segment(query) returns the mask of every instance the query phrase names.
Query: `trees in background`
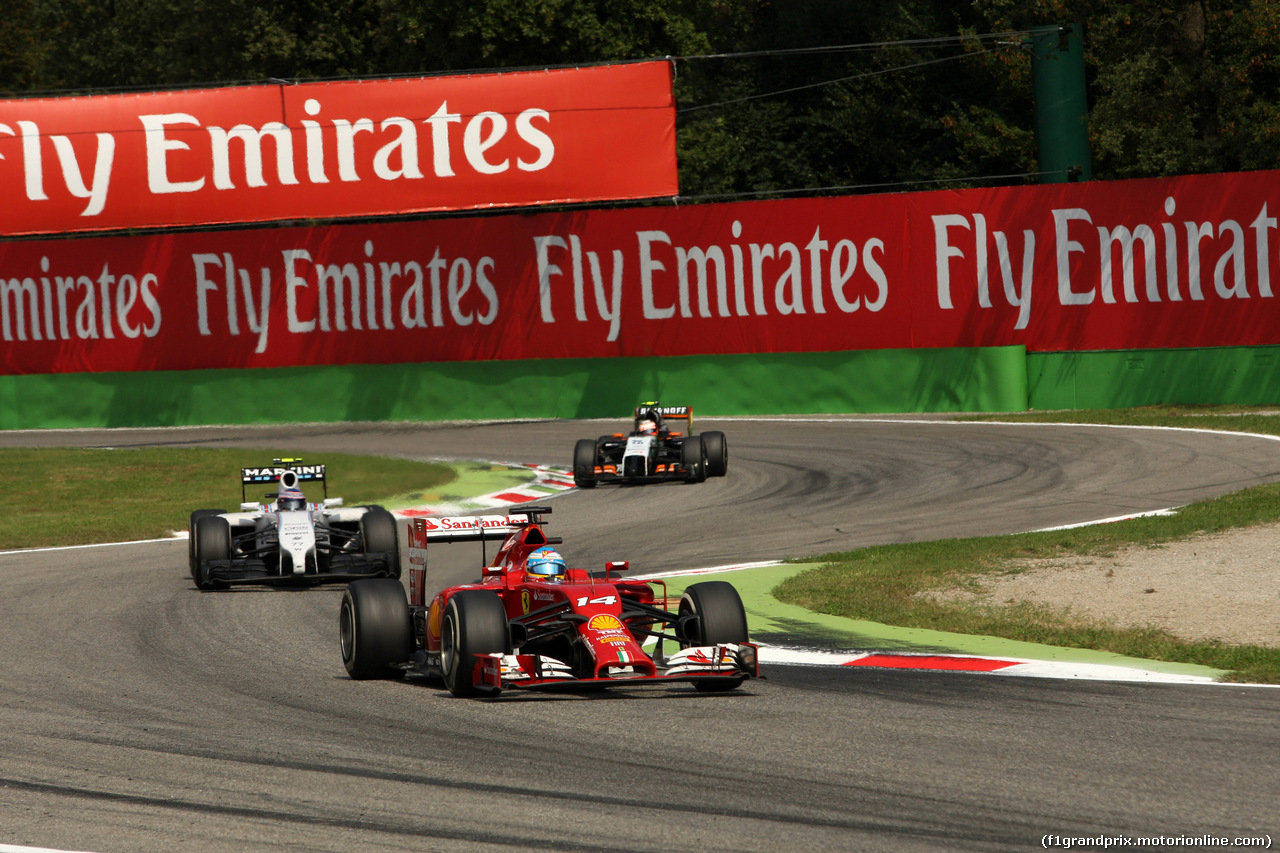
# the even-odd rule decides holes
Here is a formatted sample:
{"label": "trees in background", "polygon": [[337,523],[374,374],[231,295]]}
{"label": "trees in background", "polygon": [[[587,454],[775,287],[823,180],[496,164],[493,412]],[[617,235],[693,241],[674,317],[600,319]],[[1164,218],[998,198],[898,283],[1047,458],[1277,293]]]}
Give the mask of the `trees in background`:
{"label": "trees in background", "polygon": [[966,0],[513,0],[48,0],[8,0],[0,40],[0,89],[16,94],[200,85],[238,81],[287,80],[520,68],[676,56],[681,189],[686,196],[701,197],[796,191],[861,191],[1035,182],[1034,108],[1028,54],[1017,33],[1033,26],[1083,23],[1094,178],[1107,179],[1280,168],[1280,5],[1268,0],[1132,0]]}

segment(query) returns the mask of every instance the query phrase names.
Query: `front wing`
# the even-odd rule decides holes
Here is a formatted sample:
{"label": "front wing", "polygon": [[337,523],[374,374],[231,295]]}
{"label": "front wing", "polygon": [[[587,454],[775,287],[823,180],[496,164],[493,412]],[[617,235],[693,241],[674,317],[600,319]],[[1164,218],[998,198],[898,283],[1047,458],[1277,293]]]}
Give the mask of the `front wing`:
{"label": "front wing", "polygon": [[212,581],[230,585],[268,585],[289,586],[344,583],[363,578],[393,576],[390,562],[385,554],[354,553],[350,554],[334,554],[327,560],[327,568],[323,571],[283,575],[270,569],[264,560],[257,558],[247,558],[205,561],[202,565],[208,568],[208,577]]}
{"label": "front wing", "polygon": [[684,682],[719,683],[727,687],[735,686],[748,678],[759,677],[758,647],[751,643],[686,648],[672,655],[651,674],[641,669],[615,671],[610,677],[577,678],[567,664],[548,656],[516,654],[477,655],[474,682],[476,686],[494,691],[505,689],[542,690],[572,690],[587,687],[632,687]]}

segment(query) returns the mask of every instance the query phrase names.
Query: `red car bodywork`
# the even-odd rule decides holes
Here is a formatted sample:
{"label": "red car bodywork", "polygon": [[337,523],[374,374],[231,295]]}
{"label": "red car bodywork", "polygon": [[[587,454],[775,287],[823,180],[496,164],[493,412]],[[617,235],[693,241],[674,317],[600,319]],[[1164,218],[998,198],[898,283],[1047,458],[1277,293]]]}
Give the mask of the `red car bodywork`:
{"label": "red car bodywork", "polygon": [[[442,676],[455,695],[495,694],[505,688],[544,689],[692,681],[701,690],[727,690],[758,674],[757,647],[747,641],[745,616],[736,592],[726,582],[701,583],[702,595],[685,593],[676,612],[671,612],[665,582],[622,578],[617,575],[629,567],[625,562],[609,562],[601,573],[569,567],[561,580],[526,574],[526,562],[532,551],[561,541],[544,533],[542,515],[551,512],[547,507],[516,510],[513,516],[416,519],[409,525],[408,614],[413,649],[408,662],[386,661],[393,669]],[[475,583],[447,587],[427,603],[425,597],[428,550],[432,543],[487,540],[503,536],[497,551]],[[344,659],[353,677],[378,677],[367,669],[353,668],[351,657],[359,614],[344,600]],[[468,621],[493,623],[505,619],[505,636],[491,632],[479,641],[468,637]],[[667,656],[664,648],[673,643],[679,648]],[[494,598],[501,602],[502,616],[497,616]]]}

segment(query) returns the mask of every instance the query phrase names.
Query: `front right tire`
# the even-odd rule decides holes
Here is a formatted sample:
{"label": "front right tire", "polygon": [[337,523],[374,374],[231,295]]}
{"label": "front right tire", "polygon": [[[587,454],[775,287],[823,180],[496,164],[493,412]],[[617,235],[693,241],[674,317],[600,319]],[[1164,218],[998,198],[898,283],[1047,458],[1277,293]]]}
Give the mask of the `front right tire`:
{"label": "front right tire", "polygon": [[441,632],[441,662],[445,684],[453,695],[460,697],[473,697],[487,692],[474,683],[474,673],[477,655],[510,652],[508,622],[502,600],[496,594],[482,590],[461,590],[451,596],[445,608]]}
{"label": "front right tire", "polygon": [[590,439],[582,439],[577,441],[574,451],[573,464],[574,481],[576,486],[583,489],[594,488],[597,484],[595,469],[597,454],[597,442]]}
{"label": "front right tire", "polygon": [[189,570],[193,581],[196,576],[196,563],[195,550],[197,538],[197,524],[200,519],[220,515],[224,512],[220,509],[200,509],[191,513],[189,521]]}
{"label": "front right tire", "polygon": [[207,562],[213,560],[225,561],[230,559],[231,551],[231,539],[230,526],[227,520],[219,516],[208,516],[197,519],[194,534],[192,574],[197,586],[202,590],[221,589],[227,588],[228,584],[213,578]]}

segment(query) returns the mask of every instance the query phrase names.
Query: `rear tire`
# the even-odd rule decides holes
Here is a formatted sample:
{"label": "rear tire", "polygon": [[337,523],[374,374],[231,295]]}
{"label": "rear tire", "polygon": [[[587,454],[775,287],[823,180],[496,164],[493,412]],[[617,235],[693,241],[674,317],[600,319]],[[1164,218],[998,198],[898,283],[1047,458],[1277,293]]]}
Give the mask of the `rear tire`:
{"label": "rear tire", "polygon": [[[688,638],[688,645],[707,646],[748,642],[748,631],[745,611],[736,588],[726,581],[710,581],[691,585],[685,591],[680,601],[678,615],[682,617],[692,615],[699,616],[694,636]],[[694,685],[697,690],[705,692],[718,692],[732,690],[741,684],[741,680],[735,682],[718,680],[714,681],[695,681]]]}
{"label": "rear tire", "polygon": [[441,662],[445,684],[453,695],[460,697],[473,697],[487,692],[475,684],[473,677],[477,655],[509,652],[508,622],[502,601],[496,594],[481,590],[462,590],[451,596],[446,606],[441,628]]}
{"label": "rear tire", "polygon": [[351,581],[344,594],[340,611],[340,635],[343,663],[352,679],[361,680],[380,678],[387,679],[403,678],[405,670],[392,666],[411,658],[411,619],[406,595],[400,582],[392,578],[371,578]]}
{"label": "rear tire", "polygon": [[194,581],[196,572],[195,545],[197,536],[196,530],[197,524],[200,518],[210,517],[223,514],[223,510],[219,509],[200,509],[191,513],[188,527],[189,535],[189,572]]}
{"label": "rear tire", "polygon": [[707,466],[707,476],[712,477],[724,477],[727,471],[728,457],[727,441],[723,432],[717,431],[708,431],[700,434],[706,452]]}
{"label": "rear tire", "polygon": [[693,483],[700,483],[705,481],[707,477],[707,455],[705,446],[700,436],[690,436],[685,438],[681,445],[681,465],[686,470],[688,482]]}
{"label": "rear tire", "polygon": [[365,554],[387,553],[389,569],[392,577],[397,579],[401,577],[401,569],[400,554],[397,537],[397,526],[394,516],[382,507],[373,507],[360,518],[360,530]]}
{"label": "rear tire", "polygon": [[193,578],[200,590],[226,589],[228,585],[223,581],[215,580],[207,563],[211,560],[229,561],[231,554],[231,541],[230,526],[226,519],[219,516],[205,516],[196,521],[193,551]]}
{"label": "rear tire", "polygon": [[595,469],[597,454],[597,442],[590,439],[582,439],[577,441],[574,451],[573,466],[574,482],[577,487],[585,489],[594,488],[597,484]]}

